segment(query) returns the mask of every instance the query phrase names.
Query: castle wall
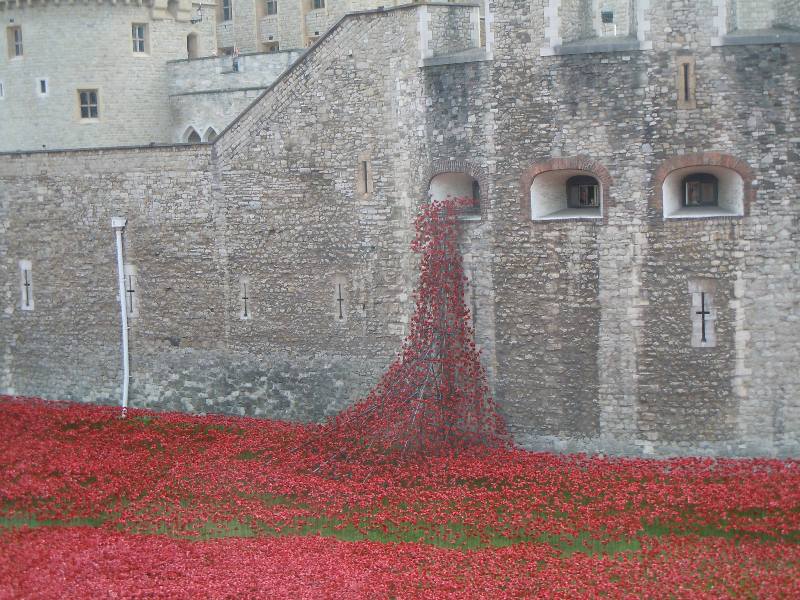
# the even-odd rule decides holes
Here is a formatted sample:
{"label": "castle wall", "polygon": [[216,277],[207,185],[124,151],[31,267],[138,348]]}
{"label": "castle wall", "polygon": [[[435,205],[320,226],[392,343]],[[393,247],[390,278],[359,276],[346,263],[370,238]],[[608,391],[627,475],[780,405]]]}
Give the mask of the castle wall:
{"label": "castle wall", "polygon": [[184,60],[168,63],[167,67],[169,83],[169,101],[171,112],[172,141],[186,141],[186,131],[191,128],[198,132],[205,141],[205,133],[210,126],[218,134],[241,113],[302,54],[298,50],[274,53],[243,55],[239,57],[239,71],[233,71],[231,57],[212,57],[188,61]]}
{"label": "castle wall", "polygon": [[[465,223],[462,240],[478,342],[500,407],[518,441],[529,448],[640,454],[798,454],[800,425],[797,298],[800,265],[797,242],[797,45],[779,44],[711,46],[718,34],[718,1],[699,0],[692,11],[650,1],[645,15],[653,49],[575,47],[570,54],[541,56],[552,27],[544,1],[498,0],[494,3],[494,58],[446,54],[464,44],[467,7],[415,6],[349,17],[323,38],[212,145],[0,156],[2,315],[1,391],[113,402],[118,391],[118,328],[110,215],[127,215],[127,257],[140,277],[141,310],[132,323],[132,405],[313,420],[332,413],[369,391],[401,345],[412,309],[418,257],[409,252],[413,221],[433,176],[444,172],[466,173],[481,183],[481,216]],[[727,169],[742,186],[741,214],[664,219],[665,177],[682,168]],[[530,187],[536,176],[561,170],[592,173],[603,190],[599,218],[530,219]],[[32,261],[35,310],[20,311],[19,260]],[[453,41],[426,38],[441,23],[460,23]],[[424,60],[429,49],[439,48],[438,65]],[[700,322],[709,326],[708,338],[698,342]],[[678,96],[684,78],[689,78],[688,99]]]}
{"label": "castle wall", "polygon": [[[653,51],[576,54],[558,57],[536,56],[548,22],[535,16],[524,24],[508,18],[524,9],[518,1],[496,2],[494,88],[515,90],[513,94],[498,94],[495,140],[495,284],[499,397],[518,436],[533,447],[656,452],[760,453],[797,451],[797,395],[777,389],[797,389],[796,350],[788,338],[798,334],[792,290],[796,289],[798,257],[788,227],[797,214],[786,185],[798,177],[791,142],[795,125],[785,120],[796,81],[796,46],[711,48],[715,6],[700,1],[692,11],[676,11],[652,2],[649,17],[653,33]],[[651,206],[654,170],[671,157],[692,152],[731,153],[756,170],[756,199],[746,217],[664,221],[660,208]],[[607,167],[612,179],[606,217],[600,224],[572,221],[529,223],[519,212],[527,197],[519,176],[529,165],[555,157],[587,156]],[[717,346],[693,348],[690,283],[697,279],[715,284]],[[690,55],[696,62],[696,109],[677,108],[676,58]]]}
{"label": "castle wall", "polygon": [[[424,147],[422,88],[418,67],[419,56],[416,11],[411,9],[349,18],[329,34],[254,107],[235,122],[215,147],[219,160],[221,193],[233,203],[226,214],[228,263],[231,278],[245,278],[256,285],[252,319],[231,322],[231,350],[244,352],[258,346],[262,363],[287,362],[308,387],[292,390],[292,406],[277,405],[277,415],[320,418],[367,392],[400,348],[413,307],[412,294],[417,257],[409,251],[420,186],[407,187]],[[370,185],[360,189],[361,159],[369,162]],[[334,377],[335,390],[325,383]]]}
{"label": "castle wall", "polygon": [[[216,145],[7,155],[0,161],[3,218],[9,241],[3,260],[4,348],[1,385],[4,392],[115,403],[119,384],[119,327],[111,215],[127,216],[126,261],[136,267],[139,308],[131,323],[131,405],[166,409],[225,412],[309,420],[334,412],[369,390],[400,347],[413,306],[412,293],[417,258],[409,252],[419,194],[404,187],[425,140],[418,133],[424,116],[414,9],[354,19],[325,40],[256,107],[243,116]],[[36,279],[36,311],[20,310],[17,261],[31,259]],[[357,193],[358,156],[368,154],[373,178],[370,194]]]}
{"label": "castle wall", "polygon": [[[119,401],[121,379],[119,312],[114,234],[110,217],[126,215],[125,260],[137,268],[135,297],[139,304],[139,316],[129,320],[133,403],[158,396],[160,406],[180,410],[203,410],[203,404],[189,404],[190,389],[209,386],[208,398],[217,394],[204,370],[218,367],[224,331],[223,269],[214,242],[213,174],[208,146],[169,147],[3,155],[0,161],[0,203],[7,242],[1,257],[3,354],[0,358],[0,381],[5,392],[104,403]],[[35,311],[20,310],[18,260],[31,261]],[[173,382],[174,386],[161,385],[156,373]]]}

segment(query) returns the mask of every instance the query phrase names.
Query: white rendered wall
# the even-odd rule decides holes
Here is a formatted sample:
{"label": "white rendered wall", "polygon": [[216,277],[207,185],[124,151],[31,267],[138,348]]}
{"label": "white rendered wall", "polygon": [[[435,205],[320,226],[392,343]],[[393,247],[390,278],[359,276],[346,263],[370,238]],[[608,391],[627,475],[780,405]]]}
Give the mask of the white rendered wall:
{"label": "white rendered wall", "polygon": [[[213,11],[205,7],[203,21],[193,25],[189,20],[152,20],[150,7],[108,3],[11,5],[0,1],[0,16],[4,24],[0,31],[0,79],[4,84],[5,99],[0,103],[0,151],[113,146],[171,142],[171,117],[168,99],[166,61],[187,57],[186,39],[189,33],[196,32],[200,55],[211,53],[215,45]],[[99,119],[81,120],[77,89],[98,89]],[[10,59],[7,52],[6,28],[12,21],[23,28],[24,56]],[[149,52],[135,55],[132,50],[131,23],[147,23]],[[36,78],[48,79],[48,93],[44,97],[36,93]]]}

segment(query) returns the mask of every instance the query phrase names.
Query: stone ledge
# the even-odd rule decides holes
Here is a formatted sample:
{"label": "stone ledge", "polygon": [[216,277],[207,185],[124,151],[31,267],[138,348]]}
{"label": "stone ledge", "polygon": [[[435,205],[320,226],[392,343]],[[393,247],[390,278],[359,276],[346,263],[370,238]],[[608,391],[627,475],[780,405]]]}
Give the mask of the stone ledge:
{"label": "stone ledge", "polygon": [[791,30],[769,29],[765,30],[755,30],[739,32],[732,32],[723,36],[712,38],[710,45],[713,47],[739,45],[787,44],[800,44],[800,32],[791,31]]}
{"label": "stone ledge", "polygon": [[458,64],[473,62],[478,62],[490,60],[484,48],[473,48],[449,54],[432,57],[424,59],[422,66],[425,67]]}
{"label": "stone ledge", "polygon": [[540,56],[556,56],[581,54],[604,53],[626,52],[652,50],[652,42],[648,41],[642,41],[635,38],[625,38],[618,40],[614,40],[603,38],[592,39],[549,47],[544,47],[540,49]]}

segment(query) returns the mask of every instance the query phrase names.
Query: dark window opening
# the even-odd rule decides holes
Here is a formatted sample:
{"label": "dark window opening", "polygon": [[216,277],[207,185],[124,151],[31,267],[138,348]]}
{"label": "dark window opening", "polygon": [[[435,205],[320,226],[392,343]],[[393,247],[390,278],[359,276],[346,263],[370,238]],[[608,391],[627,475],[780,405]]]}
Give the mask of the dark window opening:
{"label": "dark window opening", "polygon": [[98,106],[98,97],[97,90],[79,90],[79,101],[81,117],[83,119],[95,119],[99,117]]}
{"label": "dark window opening", "polygon": [[690,66],[687,62],[682,64],[683,83],[684,101],[690,101],[690,87],[689,83],[690,71],[689,72]]}
{"label": "dark window opening", "polygon": [[10,58],[23,56],[23,44],[22,31],[20,26],[15,26],[7,28],[8,42],[8,53]]}
{"label": "dark window opening", "polygon": [[568,208],[576,208],[580,209],[587,208],[600,208],[600,187],[598,182],[594,177],[586,176],[574,176],[567,180],[567,204]]}
{"label": "dark window opening", "polygon": [[266,0],[266,15],[278,15],[278,0]]}
{"label": "dark window opening", "polygon": [[146,24],[132,24],[132,31],[133,53],[146,53]]}
{"label": "dark window opening", "polygon": [[198,57],[198,36],[193,33],[187,36],[187,59],[194,59]]}
{"label": "dark window opening", "polygon": [[232,0],[222,0],[222,21],[228,21],[232,20]]}
{"label": "dark window opening", "polygon": [[465,216],[480,216],[481,212],[481,193],[479,181],[473,179],[472,184],[472,204],[462,207],[461,214]]}
{"label": "dark window opening", "polygon": [[698,173],[687,176],[683,181],[684,196],[683,203],[685,207],[708,206],[718,206],[718,179],[713,175],[705,173]]}

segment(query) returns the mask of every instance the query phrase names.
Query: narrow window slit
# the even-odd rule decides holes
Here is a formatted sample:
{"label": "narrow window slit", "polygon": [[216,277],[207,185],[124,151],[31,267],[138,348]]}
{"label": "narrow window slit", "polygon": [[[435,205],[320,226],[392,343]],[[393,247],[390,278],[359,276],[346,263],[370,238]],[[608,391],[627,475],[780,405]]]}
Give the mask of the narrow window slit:
{"label": "narrow window slit", "polygon": [[683,68],[684,90],[684,101],[688,102],[690,99],[689,73],[689,64],[684,62],[682,66]]}
{"label": "narrow window slit", "polygon": [[31,260],[19,260],[20,276],[20,289],[21,297],[20,306],[22,310],[29,311],[34,310],[33,282],[32,269]]}

